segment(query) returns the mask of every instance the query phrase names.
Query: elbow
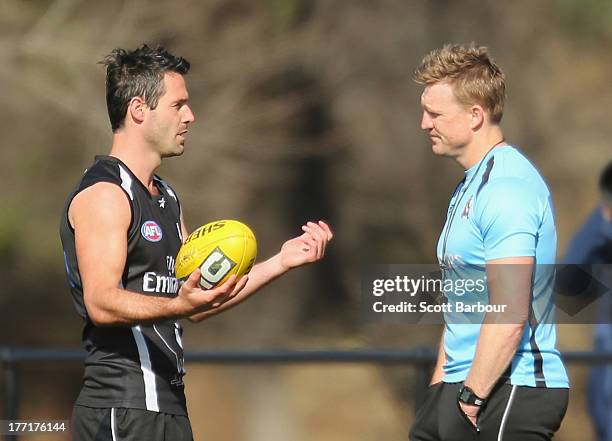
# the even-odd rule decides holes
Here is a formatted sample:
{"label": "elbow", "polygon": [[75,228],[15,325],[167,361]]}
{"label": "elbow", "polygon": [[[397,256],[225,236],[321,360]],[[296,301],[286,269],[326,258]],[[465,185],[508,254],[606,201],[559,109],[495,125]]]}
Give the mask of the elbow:
{"label": "elbow", "polygon": [[89,320],[96,326],[110,326],[118,324],[112,320],[112,316],[90,299],[88,295],[84,293],[84,304]]}
{"label": "elbow", "polygon": [[96,327],[105,326],[106,324],[103,319],[101,315],[102,314],[96,313],[90,310],[87,310],[87,315],[89,319]]}
{"label": "elbow", "polygon": [[525,327],[527,323],[527,319],[523,320],[520,320],[509,325],[507,331],[507,338],[511,340],[515,340],[519,341],[522,337],[525,331]]}
{"label": "elbow", "polygon": [[514,313],[510,315],[498,315],[491,320],[487,320],[485,324],[490,324],[497,327],[503,336],[504,339],[513,340],[520,340],[525,332],[529,317]]}
{"label": "elbow", "polygon": [[102,311],[98,308],[93,307],[87,307],[87,314],[89,319],[94,325],[99,327],[102,326],[111,326],[115,324],[111,319],[110,321],[110,316]]}
{"label": "elbow", "polygon": [[522,331],[527,324],[529,319],[529,310],[519,310],[511,311],[506,317],[505,315],[506,322],[514,326],[517,331]]}
{"label": "elbow", "polygon": [[510,332],[515,332],[522,333],[529,320],[529,311],[518,311],[513,309],[507,308],[509,311],[505,309],[501,312],[498,312],[487,315],[485,319],[485,323],[504,325]]}

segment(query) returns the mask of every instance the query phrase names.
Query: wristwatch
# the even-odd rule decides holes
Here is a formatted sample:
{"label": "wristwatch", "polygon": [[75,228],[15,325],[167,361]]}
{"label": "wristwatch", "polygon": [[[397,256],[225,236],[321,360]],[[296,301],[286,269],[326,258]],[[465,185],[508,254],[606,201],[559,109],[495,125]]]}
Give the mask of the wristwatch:
{"label": "wristwatch", "polygon": [[486,399],[481,398],[476,395],[472,389],[467,386],[463,385],[462,386],[459,391],[458,396],[458,400],[464,403],[481,407],[486,403]]}

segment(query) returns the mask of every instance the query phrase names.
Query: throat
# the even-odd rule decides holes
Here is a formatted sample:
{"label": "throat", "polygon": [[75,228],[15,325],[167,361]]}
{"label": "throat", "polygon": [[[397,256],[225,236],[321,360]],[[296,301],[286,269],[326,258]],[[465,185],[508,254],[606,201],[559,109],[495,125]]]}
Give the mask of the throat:
{"label": "throat", "polygon": [[493,150],[498,147],[506,144],[506,140],[502,137],[490,143],[483,144],[479,147],[475,148],[468,152],[462,158],[458,158],[458,161],[462,166],[465,170],[468,170],[477,164],[481,161]]}
{"label": "throat", "polygon": [[161,191],[160,190],[156,184],[154,180],[151,180],[149,184],[147,186],[147,191],[148,189],[150,195],[156,197],[158,197],[162,195]]}

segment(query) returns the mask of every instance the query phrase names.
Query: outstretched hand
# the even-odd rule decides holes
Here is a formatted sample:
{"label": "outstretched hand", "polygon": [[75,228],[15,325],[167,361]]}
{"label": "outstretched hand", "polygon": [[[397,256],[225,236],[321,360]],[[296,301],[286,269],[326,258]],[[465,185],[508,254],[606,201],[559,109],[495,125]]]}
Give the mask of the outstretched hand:
{"label": "outstretched hand", "polygon": [[329,226],[324,221],[318,221],[318,223],[310,222],[302,226],[303,234],[285,242],[281,248],[280,254],[281,264],[288,269],[314,262],[321,259],[324,255],[326,246],[333,237],[333,234]]}
{"label": "outstretched hand", "polygon": [[325,222],[319,221],[318,223],[310,222],[302,226],[303,234],[287,241],[282,246],[280,252],[269,259],[255,265],[249,273],[238,280],[233,275],[225,283],[211,290],[200,290],[199,285],[200,272],[196,270],[183,285],[176,300],[182,303],[187,303],[195,313],[188,318],[192,321],[198,322],[237,304],[243,301],[262,287],[292,268],[300,266],[320,260],[324,255],[327,244],[333,237],[331,230]]}

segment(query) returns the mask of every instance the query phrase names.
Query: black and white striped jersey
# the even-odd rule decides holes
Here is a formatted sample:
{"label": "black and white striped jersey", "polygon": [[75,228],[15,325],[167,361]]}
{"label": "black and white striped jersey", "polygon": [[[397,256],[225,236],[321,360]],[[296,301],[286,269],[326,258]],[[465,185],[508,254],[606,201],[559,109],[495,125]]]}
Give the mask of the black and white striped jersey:
{"label": "black and white striped jersey", "polygon": [[98,182],[107,182],[119,185],[131,204],[132,220],[127,234],[128,252],[120,285],[127,290],[151,296],[175,297],[180,287],[175,276],[175,258],[182,242],[180,222],[180,205],[175,193],[163,180],[156,176],[155,183],[161,194],[153,197],[126,165],[116,158],[108,156],[98,156],[66,203],[61,221],[60,230],[67,276],[76,310],[85,321],[82,339],[87,352],[83,385],[77,404],[93,407],[116,407],[135,408],[174,414],[187,415],[182,377],[185,373],[181,337],[182,329],[176,321],[129,327],[96,326],[89,319],[83,298],[83,291],[75,247],[74,231],[68,221],[68,208],[75,195]]}

